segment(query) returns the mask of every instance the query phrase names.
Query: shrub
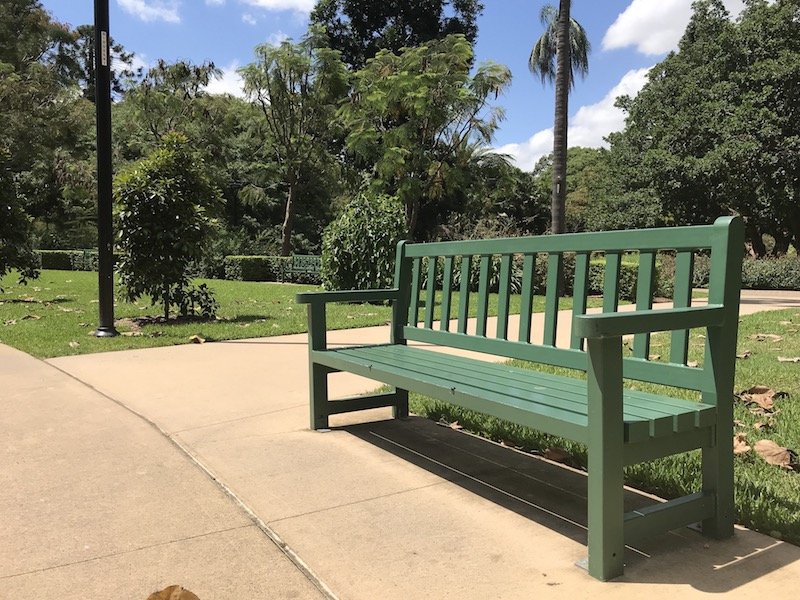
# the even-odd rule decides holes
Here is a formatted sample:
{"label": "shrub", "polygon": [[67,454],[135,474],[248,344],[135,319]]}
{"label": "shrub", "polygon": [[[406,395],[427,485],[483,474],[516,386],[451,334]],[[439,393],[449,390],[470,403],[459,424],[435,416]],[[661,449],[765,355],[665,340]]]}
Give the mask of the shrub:
{"label": "shrub", "polygon": [[748,289],[798,290],[800,290],[800,257],[787,255],[779,258],[761,259],[748,259],[744,261],[742,273],[742,287]]}
{"label": "shrub", "polygon": [[[620,265],[620,270],[618,286],[618,299],[631,301],[636,299],[636,292],[638,272],[638,263],[625,262],[624,259]],[[603,294],[604,286],[605,269],[606,263],[605,259],[595,259],[590,261],[589,269],[588,284],[590,293],[597,294]]]}
{"label": "shrub", "polygon": [[406,235],[405,216],[403,207],[395,198],[384,195],[373,196],[361,193],[347,205],[340,216],[324,230],[322,248],[322,261],[320,275],[326,289],[365,289],[389,287],[393,282],[396,246]]}
{"label": "shrub", "polygon": [[291,257],[269,256],[233,256],[225,256],[224,263],[224,271],[225,279],[247,281],[283,281],[291,261]]}
{"label": "shrub", "polygon": [[82,258],[83,251],[78,250],[37,250],[40,260],[41,268],[51,270],[65,270],[69,271],[74,270],[73,263],[77,261],[79,256]]}
{"label": "shrub", "polygon": [[215,222],[212,216],[220,207],[219,192],[210,181],[200,158],[192,152],[187,138],[180,134],[172,133],[165,136],[160,146],[147,157],[133,165],[115,180],[114,197],[118,205],[119,233],[118,242],[120,253],[118,264],[120,279],[127,301],[135,301],[144,295],[149,296],[153,304],[163,303],[165,319],[169,317],[170,305],[188,306],[193,288],[190,283],[192,265],[202,258]]}

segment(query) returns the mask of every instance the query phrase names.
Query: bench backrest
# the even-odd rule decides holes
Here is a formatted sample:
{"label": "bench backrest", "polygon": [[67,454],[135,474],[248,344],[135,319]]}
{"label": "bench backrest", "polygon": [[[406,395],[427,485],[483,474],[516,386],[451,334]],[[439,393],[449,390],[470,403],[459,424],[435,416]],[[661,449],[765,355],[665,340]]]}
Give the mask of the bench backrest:
{"label": "bench backrest", "polygon": [[[707,253],[710,260],[708,303],[725,306],[728,327],[737,325],[743,244],[743,224],[738,217],[721,217],[713,225],[640,230],[410,244],[403,242],[398,245],[395,286],[401,290],[393,336],[396,341],[413,340],[581,370],[587,369],[582,339],[572,336],[569,348],[557,348],[558,312],[558,281],[563,278],[564,256],[574,257],[573,302],[571,316],[586,314],[591,260],[599,254],[605,257],[602,312],[618,312],[621,261],[637,262],[636,309],[641,310],[652,308],[656,278],[657,253],[665,251],[675,252],[674,307],[691,307],[694,263],[697,252]],[[624,358],[624,376],[628,378],[703,391],[713,390],[713,367],[706,341],[706,358],[700,368],[687,366],[689,330],[672,331],[668,362],[650,361],[650,333],[635,336],[632,356]],[[541,331],[534,331],[534,289],[542,286],[536,275],[545,280],[545,299]],[[490,290],[497,288],[497,326],[489,327]],[[519,327],[509,327],[512,299],[516,291],[519,295]],[[724,362],[735,360],[735,334],[733,343]],[[436,322],[434,308],[438,302],[442,318]],[[469,307],[475,306],[476,320],[469,320]],[[546,275],[536,264],[546,263]]]}

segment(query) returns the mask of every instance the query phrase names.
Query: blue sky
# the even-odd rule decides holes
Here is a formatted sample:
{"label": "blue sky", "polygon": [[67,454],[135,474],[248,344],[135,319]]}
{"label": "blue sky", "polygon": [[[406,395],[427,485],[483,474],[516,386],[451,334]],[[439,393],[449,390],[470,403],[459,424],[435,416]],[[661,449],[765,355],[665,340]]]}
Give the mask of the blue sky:
{"label": "blue sky", "polygon": [[[265,42],[276,43],[287,37],[299,39],[304,33],[314,0],[110,0],[112,37],[137,54],[137,61],[146,66],[159,59],[200,61],[211,60],[225,71],[222,79],[211,86],[210,92],[241,93],[236,69],[252,60],[255,45]],[[570,99],[570,145],[601,146],[605,135],[622,127],[622,114],[612,106],[615,96],[624,93],[635,95],[644,83],[647,69],[675,48],[690,16],[691,0],[573,0],[573,16],[585,26],[592,45],[589,76],[577,82]],[[526,66],[531,47],[542,31],[538,14],[545,0],[483,0],[485,9],[479,20],[479,35],[476,48],[477,61],[493,60],[510,66],[514,83],[498,101],[507,115],[496,135],[494,146],[512,155],[520,168],[531,169],[538,158],[552,150],[553,89],[532,76]],[[43,5],[59,20],[75,26],[93,21],[93,0],[43,0]],[[735,16],[743,6],[742,0],[723,0]]]}

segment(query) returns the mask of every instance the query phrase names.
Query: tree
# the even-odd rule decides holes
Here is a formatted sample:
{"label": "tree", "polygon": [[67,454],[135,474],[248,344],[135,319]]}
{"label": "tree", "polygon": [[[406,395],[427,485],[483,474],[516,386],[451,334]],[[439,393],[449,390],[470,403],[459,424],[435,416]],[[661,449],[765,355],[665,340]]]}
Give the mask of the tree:
{"label": "tree", "polygon": [[459,179],[458,150],[476,141],[489,143],[503,113],[501,109],[489,105],[489,97],[498,95],[510,83],[511,75],[507,67],[494,63],[481,64],[471,77],[472,46],[463,35],[452,35],[442,40],[404,49],[397,55],[383,49],[362,69],[355,74],[350,101],[342,107],[340,114],[348,134],[346,143],[349,150],[371,167],[367,182],[375,191],[397,197],[404,204],[409,237],[418,234],[418,219],[422,208],[442,197]]}
{"label": "tree", "polygon": [[800,40],[797,35],[797,0],[780,0],[770,3],[759,0],[749,0],[738,21],[733,23],[721,0],[705,0],[694,3],[694,13],[677,50],[652,69],[645,85],[636,98],[621,98],[618,103],[627,112],[625,131],[610,135],[612,155],[627,193],[642,190],[658,198],[673,222],[683,224],[711,222],[721,214],[738,213],[744,217],[753,253],[759,257],[768,252],[761,235],[770,234],[775,240],[776,253],[784,253],[790,242],[800,243],[800,211],[798,207],[800,172],[800,104],[797,83],[800,79]]}
{"label": "tree", "polygon": [[30,219],[21,207],[17,196],[12,174],[9,168],[9,152],[5,149],[0,147],[0,280],[12,269],[18,270],[21,283],[38,275],[37,262],[31,246],[30,227]]}
{"label": "tree", "polygon": [[344,62],[354,70],[364,67],[367,61],[384,48],[396,54],[403,48],[415,46],[453,34],[462,34],[473,45],[477,36],[477,18],[484,8],[480,0],[386,0],[378,2],[370,0],[319,0],[311,15],[311,23],[324,27],[326,43],[330,48],[340,51]]}
{"label": "tree", "polygon": [[568,101],[569,91],[573,87],[576,69],[583,77],[588,73],[588,55],[590,51],[590,44],[584,28],[570,16],[571,0],[560,0],[558,9],[551,5],[545,5],[540,12],[540,19],[546,30],[534,45],[529,58],[529,68],[532,73],[540,76],[543,83],[547,81],[555,83],[555,105],[553,167],[551,212],[552,223],[551,228],[552,233],[564,233],[564,219],[566,196],[567,142],[568,118]]}
{"label": "tree", "polygon": [[10,174],[20,210],[35,218],[34,229],[40,235],[43,227],[53,226],[60,232],[71,229],[73,221],[85,222],[86,209],[93,201],[91,161],[93,154],[93,118],[90,104],[77,97],[67,74],[69,63],[61,49],[73,39],[69,28],[52,20],[40,3],[32,0],[11,0],[0,4],[0,151],[9,150],[4,166]]}
{"label": "tree", "polygon": [[[70,77],[79,85],[83,97],[93,103],[95,102],[95,53],[94,26],[89,24],[78,26],[72,34],[74,38],[60,50],[65,56],[69,62],[68,72]],[[123,45],[110,38],[109,43],[113,61],[111,75],[111,93],[120,96],[127,90],[127,81],[142,76],[142,67],[134,69],[133,64],[134,54],[125,50]]]}
{"label": "tree", "polygon": [[206,287],[192,288],[190,266],[203,258],[215,222],[214,217],[219,209],[219,192],[209,181],[200,158],[191,151],[188,138],[176,132],[165,136],[160,146],[148,157],[132,165],[115,179],[114,199],[118,209],[118,270],[127,301],[135,301],[145,294],[150,297],[152,304],[162,303],[165,320],[169,318],[171,305],[177,305],[187,314],[190,301],[197,300],[206,315],[214,312],[215,304]]}
{"label": "tree", "polygon": [[285,193],[284,216],[281,231],[281,255],[288,256],[292,250],[292,235],[297,209],[298,192],[304,174],[326,151],[324,142],[332,125],[338,103],[346,95],[348,75],[337,51],[319,46],[313,28],[311,34],[298,44],[286,41],[277,46],[266,44],[256,47],[257,61],[242,69],[245,91],[260,107],[269,135],[269,149],[279,170]]}

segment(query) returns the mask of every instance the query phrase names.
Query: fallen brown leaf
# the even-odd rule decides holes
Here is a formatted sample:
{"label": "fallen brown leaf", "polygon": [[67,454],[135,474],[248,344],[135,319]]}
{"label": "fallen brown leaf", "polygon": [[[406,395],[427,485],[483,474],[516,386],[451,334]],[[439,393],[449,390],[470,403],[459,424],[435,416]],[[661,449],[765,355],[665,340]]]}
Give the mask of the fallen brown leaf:
{"label": "fallen brown leaf", "polygon": [[12,319],[4,321],[4,325],[7,326],[12,326],[17,324],[17,320],[15,319]]}
{"label": "fallen brown leaf", "polygon": [[178,585],[172,585],[158,592],[155,592],[149,596],[147,600],[200,600],[198,596]]}
{"label": "fallen brown leaf", "polygon": [[697,368],[699,367],[699,363],[696,361],[688,361],[685,365],[691,368]]}
{"label": "fallen brown leaf", "polygon": [[779,356],[777,360],[781,363],[800,363],[800,357],[781,357]]}
{"label": "fallen brown leaf", "polygon": [[41,320],[42,316],[29,314],[22,317],[21,320]]}
{"label": "fallen brown leaf", "polygon": [[747,444],[746,434],[742,433],[736,433],[733,438],[733,450],[734,454],[742,454],[747,452],[751,450],[751,447]]}
{"label": "fallen brown leaf", "polygon": [[661,355],[657,354],[653,354],[648,357],[648,360],[653,361],[657,361],[661,359]]}
{"label": "fallen brown leaf", "polygon": [[751,335],[750,339],[757,341],[766,341],[777,342],[782,341],[783,337],[775,334],[771,334],[757,333],[758,334]]}
{"label": "fallen brown leaf", "polygon": [[556,447],[552,447],[547,449],[543,452],[542,456],[547,459],[555,462],[559,462],[563,463],[568,461],[572,456],[564,449]]}
{"label": "fallen brown leaf", "polygon": [[757,441],[754,447],[755,451],[768,463],[786,469],[792,469],[797,463],[797,456],[795,452],[787,448],[780,446],[772,440],[764,440]]}
{"label": "fallen brown leaf", "polygon": [[770,411],[774,409],[774,400],[789,396],[786,392],[777,391],[765,386],[754,386],[739,393],[738,397],[746,403],[755,405],[765,411]]}
{"label": "fallen brown leaf", "polygon": [[126,331],[119,333],[123,336],[128,337],[139,337],[143,335],[141,331]]}
{"label": "fallen brown leaf", "polygon": [[201,344],[205,343],[206,342],[205,338],[204,338],[199,335],[193,335],[189,337],[189,339],[192,343]]}
{"label": "fallen brown leaf", "polygon": [[451,422],[447,425],[452,429],[457,430],[463,430],[463,426],[460,425],[458,421],[453,421],[455,422]]}
{"label": "fallen brown leaf", "polygon": [[789,320],[783,320],[785,321],[780,321],[779,324],[782,325],[786,326],[794,324]]}
{"label": "fallen brown leaf", "polygon": [[68,345],[72,348],[77,348],[80,346],[79,342],[75,341],[70,341]]}
{"label": "fallen brown leaf", "polygon": [[741,354],[737,354],[736,357],[738,359],[749,359],[752,354],[753,353],[749,350],[744,350]]}

